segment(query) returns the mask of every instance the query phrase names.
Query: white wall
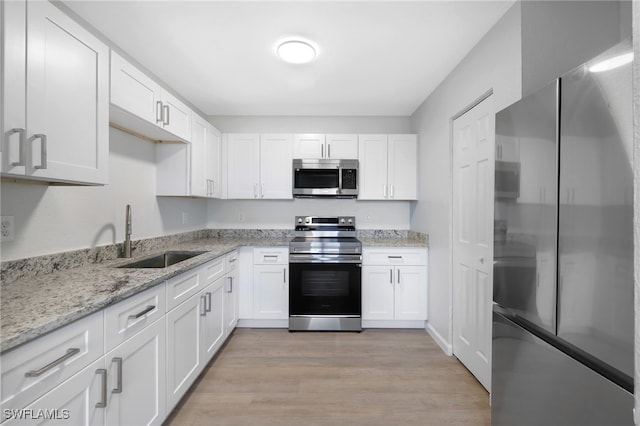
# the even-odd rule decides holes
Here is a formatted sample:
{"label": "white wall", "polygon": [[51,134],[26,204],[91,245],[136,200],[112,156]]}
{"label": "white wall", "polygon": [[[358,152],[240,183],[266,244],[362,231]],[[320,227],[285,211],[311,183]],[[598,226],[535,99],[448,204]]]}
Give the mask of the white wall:
{"label": "white wall", "polygon": [[208,202],[207,228],[231,228],[293,229],[295,215],[346,215],[355,216],[358,229],[389,229],[408,230],[410,225],[410,215],[409,202],[397,201],[358,201],[350,199],[296,199],[292,200],[213,200]]}
{"label": "white wall", "polygon": [[429,234],[430,242],[429,265],[429,331],[439,339],[439,343],[449,351],[451,342],[451,299],[450,295],[451,281],[450,273],[451,263],[451,148],[450,143],[451,119],[488,90],[493,89],[493,105],[498,111],[521,98],[521,33],[520,2],[517,2],[471,51],[456,68],[421,105],[411,117],[413,131],[419,134],[419,198],[411,219],[411,229]]}
{"label": "white wall", "polygon": [[[409,229],[411,206],[409,201],[358,201],[346,199],[321,200],[315,199],[296,199],[292,200],[209,200],[207,210],[207,227],[212,228],[253,228],[292,229],[295,215],[355,215],[359,229]],[[209,121],[223,133],[243,132],[266,133],[411,133],[410,117],[355,116],[209,116]]]}
{"label": "white wall", "polygon": [[[153,144],[110,127],[110,185],[95,187],[67,186],[48,186],[40,184],[15,183],[3,181],[1,188],[1,214],[14,216],[16,239],[12,242],[1,243],[3,261],[110,244],[124,241],[124,227],[125,205],[132,204],[132,236],[134,240],[202,229],[206,227],[206,202],[202,200],[171,198],[155,198],[155,149]],[[188,223],[182,224],[183,212],[187,213]]]}

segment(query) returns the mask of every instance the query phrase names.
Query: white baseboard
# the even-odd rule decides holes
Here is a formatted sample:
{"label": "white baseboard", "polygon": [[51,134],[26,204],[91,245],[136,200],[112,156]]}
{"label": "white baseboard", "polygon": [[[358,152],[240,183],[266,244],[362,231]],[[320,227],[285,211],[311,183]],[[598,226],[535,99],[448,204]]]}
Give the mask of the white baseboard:
{"label": "white baseboard", "polygon": [[443,351],[449,356],[453,355],[452,345],[445,340],[436,329],[432,327],[431,324],[427,323],[426,330],[428,333],[434,340]]}
{"label": "white baseboard", "polygon": [[400,329],[404,328],[409,329],[425,329],[425,321],[421,320],[362,320],[362,328],[395,328]]}
{"label": "white baseboard", "polygon": [[289,319],[272,319],[268,320],[264,319],[239,319],[237,327],[242,328],[289,328]]}

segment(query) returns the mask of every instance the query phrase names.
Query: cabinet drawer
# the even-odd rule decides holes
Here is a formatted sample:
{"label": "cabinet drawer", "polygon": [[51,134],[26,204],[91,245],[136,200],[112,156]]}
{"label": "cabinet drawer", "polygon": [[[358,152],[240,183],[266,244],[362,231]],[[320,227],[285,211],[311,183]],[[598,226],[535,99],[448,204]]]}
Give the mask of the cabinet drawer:
{"label": "cabinet drawer", "polygon": [[229,272],[233,270],[237,269],[238,265],[239,257],[238,252],[239,251],[235,250],[231,252],[226,254],[225,256],[226,272]]}
{"label": "cabinet drawer", "polygon": [[105,310],[105,351],[109,351],[165,315],[166,309],[166,298],[165,285],[163,284],[154,287],[107,308]]}
{"label": "cabinet drawer", "polygon": [[3,415],[5,409],[19,409],[23,408],[66,380],[103,355],[104,349],[103,312],[100,311],[66,326],[1,355],[1,390]]}
{"label": "cabinet drawer", "polygon": [[203,276],[203,286],[207,285],[213,282],[224,275],[226,271],[225,266],[226,261],[225,256],[221,256],[207,263],[201,268],[201,272]]}
{"label": "cabinet drawer", "polygon": [[254,264],[288,264],[288,254],[289,250],[288,247],[273,247],[271,248],[254,248],[253,256],[253,260]]}
{"label": "cabinet drawer", "polygon": [[363,264],[376,265],[427,265],[426,249],[401,249],[385,248],[383,249],[363,249]]}
{"label": "cabinet drawer", "polygon": [[201,269],[199,267],[167,280],[166,289],[167,311],[169,311],[188,299],[199,291],[203,285],[202,282],[202,277],[205,275],[200,273]]}

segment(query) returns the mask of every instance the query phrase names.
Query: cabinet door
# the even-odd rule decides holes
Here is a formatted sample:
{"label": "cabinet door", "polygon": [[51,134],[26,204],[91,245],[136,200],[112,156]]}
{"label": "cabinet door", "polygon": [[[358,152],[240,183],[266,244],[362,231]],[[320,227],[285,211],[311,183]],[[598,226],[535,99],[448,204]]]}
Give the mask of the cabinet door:
{"label": "cabinet door", "polygon": [[203,362],[202,367],[211,359],[222,345],[225,337],[224,299],[225,295],[224,288],[225,277],[218,279],[203,290],[202,294],[204,306],[204,315],[201,316],[202,328],[202,346],[201,344]]}
{"label": "cabinet door", "polygon": [[258,197],[259,173],[260,161],[259,138],[259,134],[227,134],[226,139],[227,165],[227,184],[228,192],[227,197],[230,199],[252,199]]}
{"label": "cabinet door", "polygon": [[395,320],[427,320],[427,287],[426,268],[423,266],[397,266],[394,271],[395,277]]}
{"label": "cabinet door", "polygon": [[202,368],[202,362],[200,349],[201,329],[201,317],[204,313],[204,297],[197,295],[189,299],[167,314],[167,412],[171,411],[197,377]]}
{"label": "cabinet door", "polygon": [[357,134],[330,134],[326,136],[326,150],[327,158],[336,159],[358,159],[358,138]]}
{"label": "cabinet door", "polygon": [[190,191],[191,195],[204,197],[208,196],[209,189],[205,174],[207,158],[206,155],[206,146],[207,130],[208,124],[205,120],[194,114],[192,121],[192,130],[190,148],[190,172],[189,176],[190,184]]}
{"label": "cabinet door", "polygon": [[275,135],[269,134],[260,136],[260,198],[273,199],[292,199],[292,135]]}
{"label": "cabinet door", "polygon": [[379,266],[363,265],[362,272],[362,320],[390,320],[394,319],[394,268],[390,266]]}
{"label": "cabinet door", "polygon": [[496,150],[495,154],[496,160],[516,162],[519,161],[519,157],[520,143],[519,139],[514,137],[509,137],[503,135],[499,137],[496,136]]}
{"label": "cabinet door", "polygon": [[254,293],[253,298],[254,319],[287,319],[289,310],[288,307],[288,265],[254,265],[254,278],[253,285]]}
{"label": "cabinet door", "polygon": [[192,113],[189,107],[188,107],[174,96],[165,90],[162,90],[163,116],[163,122],[162,122],[164,129],[188,142],[191,138],[191,115]]}
{"label": "cabinet door", "polygon": [[417,199],[417,136],[412,134],[407,135],[388,135],[388,198],[400,200],[413,200]]}
{"label": "cabinet door", "polygon": [[27,174],[35,178],[101,184],[108,183],[109,58],[109,48],[51,3],[38,1],[27,3],[27,44],[27,125]]}
{"label": "cabinet door", "polygon": [[119,55],[112,51],[111,56],[111,104],[112,104],[154,125],[157,125],[162,122],[161,87],[145,74],[125,60]]}
{"label": "cabinet door", "polygon": [[359,141],[358,152],[360,176],[358,181],[359,183],[359,192],[358,199],[369,200],[382,200],[388,198],[387,173],[387,135],[359,135]]}
{"label": "cabinet door", "polygon": [[26,407],[32,413],[33,417],[37,417],[38,413],[48,413],[51,419],[35,418],[25,418],[18,420],[19,413],[15,410],[3,409],[3,419],[7,419],[3,426],[24,425],[71,424],[81,426],[99,426],[105,424],[105,408],[96,406],[106,395],[102,395],[103,381],[107,379],[104,373],[104,359],[102,357],[77,374]]}
{"label": "cabinet door", "polygon": [[2,145],[0,149],[2,153],[1,172],[6,173],[24,175],[26,171],[26,100],[25,96],[26,92],[26,2],[9,1],[3,2],[0,6],[2,13],[2,38],[3,60],[0,64],[2,66],[1,81],[3,97],[0,101],[2,108],[2,120],[0,120],[2,124]]}
{"label": "cabinet door", "polygon": [[215,198],[220,198],[222,194],[221,189],[222,182],[221,179],[221,145],[220,136],[212,125],[208,125],[206,129],[205,144],[205,151],[204,155],[205,159],[205,177],[207,185],[207,189],[208,197]]}
{"label": "cabinet door", "polygon": [[293,151],[293,158],[300,159],[316,159],[325,158],[325,134],[294,134]]}
{"label": "cabinet door", "polygon": [[236,268],[229,273],[225,279],[225,302],[224,306],[225,326],[225,335],[227,336],[235,329],[238,320],[239,302],[239,279],[238,269]]}
{"label": "cabinet door", "polygon": [[106,355],[104,360],[107,364],[109,383],[106,413],[106,425],[160,425],[166,416],[166,316],[146,328]]}

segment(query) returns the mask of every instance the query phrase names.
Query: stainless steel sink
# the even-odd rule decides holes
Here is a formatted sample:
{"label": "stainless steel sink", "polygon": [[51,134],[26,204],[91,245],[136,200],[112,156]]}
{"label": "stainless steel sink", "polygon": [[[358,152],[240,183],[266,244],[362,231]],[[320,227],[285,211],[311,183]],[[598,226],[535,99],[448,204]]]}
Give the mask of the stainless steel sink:
{"label": "stainless steel sink", "polygon": [[199,255],[205,253],[205,251],[167,251],[167,252],[154,256],[119,266],[118,268],[164,268],[175,264]]}

